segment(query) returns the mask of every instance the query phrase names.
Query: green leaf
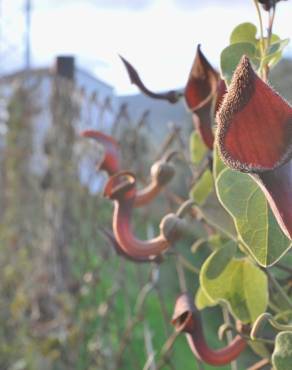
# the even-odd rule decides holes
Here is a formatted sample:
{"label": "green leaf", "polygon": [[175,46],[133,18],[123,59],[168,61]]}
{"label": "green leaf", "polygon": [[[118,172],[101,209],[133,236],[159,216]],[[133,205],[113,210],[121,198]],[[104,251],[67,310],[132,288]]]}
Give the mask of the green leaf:
{"label": "green leaf", "polygon": [[204,292],[200,286],[199,289],[197,291],[195,298],[195,304],[198,309],[198,310],[202,310],[207,307],[210,307],[216,305],[216,302],[212,301]]}
{"label": "green leaf", "polygon": [[209,224],[213,226],[219,231],[224,234],[229,238],[233,239],[237,239],[237,233],[232,219],[228,213],[223,207],[220,203],[215,193],[213,191],[209,196],[203,205],[199,209],[197,206],[197,211]]}
{"label": "green leaf", "polygon": [[267,54],[263,60],[264,65],[265,64],[268,64],[270,68],[276,65],[279,60],[281,59],[283,50],[289,43],[289,39],[285,39],[273,43],[270,45],[267,51]]}
{"label": "green leaf", "polygon": [[[200,208],[197,208],[198,213],[211,225],[217,229],[220,233],[232,239],[237,239],[237,232],[235,228],[233,220],[226,210],[220,203],[215,193],[213,191],[208,197],[204,203]],[[213,177],[215,180],[219,173],[227,167],[224,164],[217,153],[218,151],[215,146],[213,161]]]}
{"label": "green leaf", "polygon": [[274,351],[272,357],[272,363],[276,370],[289,370],[291,369],[292,359],[292,332],[284,331],[279,333],[276,337],[275,342],[275,346]]}
{"label": "green leaf", "polygon": [[252,44],[256,44],[257,40],[256,38],[257,28],[254,24],[250,23],[246,22],[248,23],[242,23],[235,27],[231,34],[230,39],[230,44],[245,42],[251,43]]}
{"label": "green leaf", "polygon": [[260,265],[267,267],[276,263],[281,257],[291,247],[291,242],[282,232],[271,210],[263,193],[252,178],[248,175],[227,168],[221,172],[216,181],[216,187],[218,198],[222,204],[234,219],[235,225],[240,238],[248,250]]}
{"label": "green leaf", "polygon": [[235,70],[243,55],[247,55],[255,64],[256,47],[252,43],[244,42],[232,44],[224,49],[221,53],[221,70],[223,77],[228,85],[230,84],[233,74]]}
{"label": "green leaf", "polygon": [[268,286],[266,274],[253,264],[247,258],[239,259],[233,258],[236,250],[236,246],[233,242],[229,242],[226,246],[212,253],[207,259],[201,268],[200,277],[200,284],[205,294],[212,302],[225,301],[229,304],[231,311],[235,317],[245,323],[252,322],[256,320],[258,316],[265,311],[268,301]]}
{"label": "green leaf", "polygon": [[208,150],[201,137],[197,131],[193,131],[191,134],[189,144],[191,159],[192,162],[196,165],[200,164],[201,160],[202,161],[206,154]]}
{"label": "green leaf", "polygon": [[213,175],[215,180],[216,180],[221,172],[226,168],[227,168],[220,157],[217,146],[215,146],[215,148],[213,152]]}
{"label": "green leaf", "polygon": [[193,187],[190,192],[190,197],[193,199],[200,205],[204,204],[204,203],[213,189],[213,177],[209,169],[207,169]]}

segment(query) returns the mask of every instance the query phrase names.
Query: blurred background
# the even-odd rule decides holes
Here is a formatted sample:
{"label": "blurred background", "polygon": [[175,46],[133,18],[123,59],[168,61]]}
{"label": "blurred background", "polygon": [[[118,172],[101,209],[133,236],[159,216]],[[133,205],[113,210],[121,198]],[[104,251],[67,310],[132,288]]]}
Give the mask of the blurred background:
{"label": "blurred background", "polygon": [[[253,1],[200,0],[0,0],[0,298],[0,370],[101,370],[214,369],[196,363],[183,337],[176,338],[170,323],[173,305],[179,292],[187,289],[194,295],[197,288],[197,271],[206,255],[203,248],[194,256],[192,246],[198,239],[206,237],[206,230],[196,221],[190,220],[189,234],[165,259],[164,263],[143,265],[127,261],[118,256],[99,230],[100,224],[110,228],[113,204],[101,197],[107,174],[95,169],[99,160],[103,149],[79,137],[80,131],[87,128],[99,130],[114,136],[121,146],[124,168],[135,172],[141,186],[147,183],[151,164],[168,150],[180,150],[188,156],[189,135],[192,130],[191,118],[182,102],[175,105],[150,99],[140,94],[130,82],[118,55],[122,55],[136,67],[148,87],[155,91],[184,88],[198,43],[212,65],[219,69],[220,51],[227,45],[230,32],[239,23],[248,21],[257,24]],[[157,234],[160,220],[167,212],[176,210],[182,199],[187,199],[193,176],[188,165],[177,158],[175,179],[153,204],[135,212],[134,231],[141,238],[149,238]],[[292,44],[284,52],[284,58],[272,72],[271,83],[287,100],[292,101]],[[274,30],[282,38],[292,38],[292,2],[278,5]],[[222,312],[214,308],[203,311],[204,325],[210,346],[223,346],[217,337],[217,329],[222,321]],[[246,369],[255,358],[249,353],[234,369]]]}

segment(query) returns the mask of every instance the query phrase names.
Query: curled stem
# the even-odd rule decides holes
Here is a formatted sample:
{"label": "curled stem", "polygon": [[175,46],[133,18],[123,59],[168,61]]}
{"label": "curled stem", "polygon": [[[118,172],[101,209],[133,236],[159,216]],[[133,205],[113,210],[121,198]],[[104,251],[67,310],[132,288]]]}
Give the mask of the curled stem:
{"label": "curled stem", "polygon": [[136,196],[134,202],[134,207],[141,207],[149,203],[158,195],[168,182],[170,182],[174,175],[175,171],[174,166],[169,162],[174,156],[178,154],[176,150],[166,155],[164,159],[156,161],[151,168],[151,180],[150,184],[143,189],[137,191]]}
{"label": "curled stem", "polygon": [[251,331],[250,336],[252,340],[256,340],[258,339],[257,335],[261,328],[268,322],[269,322],[271,326],[277,330],[282,331],[292,331],[292,327],[291,325],[287,325],[281,324],[277,321],[274,318],[270,313],[264,312],[266,313],[264,313],[258,317],[253,326]]}
{"label": "curled stem", "polygon": [[185,201],[179,208],[176,213],[176,216],[180,217],[184,217],[191,209],[195,204],[195,202],[194,201],[189,199],[190,200]]}

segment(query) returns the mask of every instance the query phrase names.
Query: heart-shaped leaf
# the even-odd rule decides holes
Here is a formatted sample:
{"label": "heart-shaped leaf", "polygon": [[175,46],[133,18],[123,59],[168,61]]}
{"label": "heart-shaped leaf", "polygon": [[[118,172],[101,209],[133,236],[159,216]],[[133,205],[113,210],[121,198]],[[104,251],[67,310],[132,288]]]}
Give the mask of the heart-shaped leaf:
{"label": "heart-shaped leaf", "polygon": [[215,193],[213,191],[208,197],[204,203],[201,207],[197,209],[198,213],[210,224],[216,228],[219,231],[229,238],[233,239],[237,239],[237,233],[232,219],[228,213],[220,203]]}
{"label": "heart-shaped leaf", "polygon": [[273,42],[269,47],[267,51],[267,54],[263,60],[264,63],[269,65],[269,67],[271,67],[275,66],[280,59],[281,59],[283,50],[289,43],[290,40],[288,39],[283,39],[285,40],[280,40],[276,42]]}
{"label": "heart-shaped leaf", "polygon": [[244,42],[255,44],[257,43],[256,35],[257,31],[257,27],[253,24],[248,22],[240,24],[239,25],[235,27],[231,34],[230,39],[230,44],[232,44]]}
{"label": "heart-shaped leaf", "polygon": [[281,230],[271,210],[263,193],[254,181],[249,175],[225,168],[219,175],[216,181],[216,188],[218,197],[220,201],[234,219],[235,225],[238,233],[242,241],[252,255],[261,266],[270,266],[277,262],[281,257],[290,247],[291,243]]}
{"label": "heart-shaped leaf", "polygon": [[251,322],[255,321],[258,316],[265,311],[268,301],[268,289],[267,278],[264,272],[250,262],[248,258],[237,259],[233,258],[236,250],[236,244],[230,241],[225,247],[219,249],[211,254],[204,263],[201,269],[200,278],[200,283],[204,293],[210,301],[226,301],[230,306],[230,308],[235,317],[245,323]]}
{"label": "heart-shaped leaf", "polygon": [[195,304],[198,309],[198,310],[202,310],[207,307],[210,307],[216,305],[216,302],[213,301],[206,295],[201,287],[198,288],[195,298]]}
{"label": "heart-shaped leaf", "polygon": [[244,42],[232,44],[224,49],[221,53],[221,71],[224,78],[227,84],[229,85],[231,81],[234,72],[243,55],[247,56],[256,64],[255,58],[256,54],[256,47],[252,43]]}
{"label": "heart-shaped leaf", "polygon": [[292,360],[292,332],[285,331],[278,334],[275,341],[275,346],[274,351],[272,357],[272,363],[276,370],[288,370],[291,368]]}

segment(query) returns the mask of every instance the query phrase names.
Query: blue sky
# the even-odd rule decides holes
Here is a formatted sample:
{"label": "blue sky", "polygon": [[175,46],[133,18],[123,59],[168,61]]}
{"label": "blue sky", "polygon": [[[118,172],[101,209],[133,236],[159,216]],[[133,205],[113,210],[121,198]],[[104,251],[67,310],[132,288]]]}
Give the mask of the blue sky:
{"label": "blue sky", "polygon": [[[160,90],[182,86],[185,82],[192,63],[197,43],[201,43],[203,52],[214,65],[218,67],[220,52],[228,43],[229,34],[236,24],[247,21],[257,23],[256,13],[252,0],[226,0],[92,0],[33,0],[32,33],[32,59],[34,65],[49,65],[56,54],[74,54],[80,66],[87,69],[115,87],[119,94],[136,93],[136,88],[130,85],[127,76],[117,55],[121,54],[137,68],[147,85],[153,89]],[[292,1],[279,3],[274,30],[283,38],[292,37]],[[286,53],[292,53],[291,44]]]}

